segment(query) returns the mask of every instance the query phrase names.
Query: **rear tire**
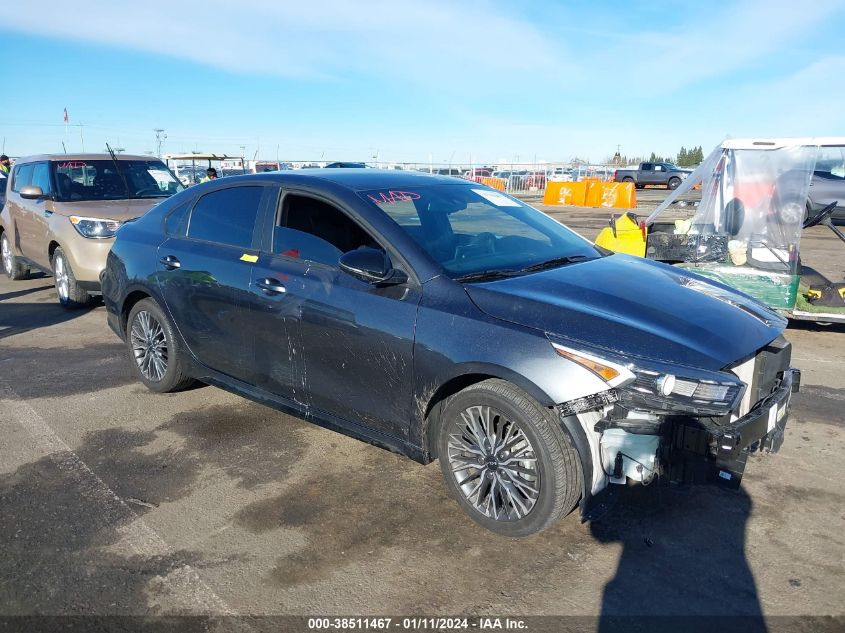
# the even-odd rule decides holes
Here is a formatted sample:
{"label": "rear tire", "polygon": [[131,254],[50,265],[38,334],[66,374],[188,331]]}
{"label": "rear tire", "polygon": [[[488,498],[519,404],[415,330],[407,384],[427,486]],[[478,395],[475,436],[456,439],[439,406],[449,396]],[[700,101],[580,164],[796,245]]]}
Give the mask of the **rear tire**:
{"label": "rear tire", "polygon": [[30,268],[19,261],[15,254],[6,232],[3,232],[0,238],[0,255],[2,255],[2,263],[5,274],[12,280],[23,280],[28,278],[30,274]]}
{"label": "rear tire", "polygon": [[155,300],[147,298],[135,304],[129,314],[126,325],[126,341],[132,366],[137,376],[150,390],[160,393],[168,393],[182,390],[192,385],[196,381],[186,373],[184,355],[180,343],[168,318]]}
{"label": "rear tire", "polygon": [[545,408],[512,384],[502,380],[492,379],[468,387],[451,398],[446,404],[438,437],[438,451],[441,469],[450,493],[473,520],[484,527],[504,536],[521,537],[540,532],[575,508],[581,492],[582,473],[577,453],[554,412]]}
{"label": "rear tire", "polygon": [[672,190],[676,189],[681,183],[681,179],[676,177],[671,177],[673,178],[670,178],[667,184],[668,188]]}
{"label": "rear tire", "polygon": [[60,304],[67,309],[78,309],[86,307],[91,304],[91,296],[79,286],[66,255],[61,247],[56,247],[52,257],[52,263],[54,282]]}

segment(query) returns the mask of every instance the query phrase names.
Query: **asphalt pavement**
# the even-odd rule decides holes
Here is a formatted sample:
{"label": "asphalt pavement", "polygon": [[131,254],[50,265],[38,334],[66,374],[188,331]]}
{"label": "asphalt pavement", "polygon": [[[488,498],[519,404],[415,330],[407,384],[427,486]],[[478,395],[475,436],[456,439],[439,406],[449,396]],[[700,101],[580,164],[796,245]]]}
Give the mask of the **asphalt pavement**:
{"label": "asphalt pavement", "polygon": [[[106,615],[416,614],[439,615],[763,615],[774,618],[785,615],[842,615],[845,602],[845,497],[841,481],[845,466],[845,327],[794,325],[788,329],[795,365],[803,370],[802,392],[795,396],[783,450],[777,455],[750,457],[741,491],[661,485],[628,489],[602,519],[583,525],[575,513],[540,535],[516,541],[497,536],[471,523],[447,494],[437,463],[425,466],[207,386],[168,396],[149,393],[131,374],[126,349],[107,327],[104,307],[69,313],[58,306],[50,277],[14,282],[2,277],[0,287],[0,616],[89,614]],[[845,274],[845,247],[819,226],[805,235],[803,257],[832,274]],[[607,222],[607,210],[546,209],[589,238]]]}

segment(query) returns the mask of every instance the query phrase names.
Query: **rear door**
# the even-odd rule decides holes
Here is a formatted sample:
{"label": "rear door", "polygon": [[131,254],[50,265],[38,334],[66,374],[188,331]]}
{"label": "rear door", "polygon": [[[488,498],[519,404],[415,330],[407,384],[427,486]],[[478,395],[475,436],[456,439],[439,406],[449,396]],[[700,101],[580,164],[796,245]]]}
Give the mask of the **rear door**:
{"label": "rear door", "polygon": [[248,299],[253,263],[257,260],[256,235],[256,220],[266,200],[267,190],[263,185],[238,185],[215,189],[203,195],[194,203],[186,222],[186,229],[169,236],[158,250],[157,281],[168,310],[193,355],[203,364],[214,370],[243,381],[252,383],[252,339],[248,321],[249,312]]}
{"label": "rear door", "polygon": [[654,179],[654,163],[642,163],[639,170],[637,180],[637,184],[644,185],[655,184]]}
{"label": "rear door", "polygon": [[[362,247],[385,247],[355,219],[353,213],[313,194],[291,191],[283,192],[272,228],[272,242],[253,271],[253,299],[259,307],[260,321],[256,321],[256,366],[268,391],[287,396],[316,408],[353,423],[395,437],[407,439],[413,380],[414,330],[421,289],[415,281],[395,286],[379,287],[359,280],[340,270],[337,262],[341,254]],[[267,293],[266,285],[284,285],[284,291]],[[287,335],[288,348],[276,333],[283,331]]]}

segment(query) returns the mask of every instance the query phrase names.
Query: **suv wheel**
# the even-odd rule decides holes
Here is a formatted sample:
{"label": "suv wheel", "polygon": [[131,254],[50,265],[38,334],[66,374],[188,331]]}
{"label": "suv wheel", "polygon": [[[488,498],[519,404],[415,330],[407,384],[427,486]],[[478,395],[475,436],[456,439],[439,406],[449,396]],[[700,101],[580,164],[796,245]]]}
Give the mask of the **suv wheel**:
{"label": "suv wheel", "polygon": [[673,177],[669,179],[668,183],[668,187],[671,191],[672,190],[676,189],[681,183],[681,179],[677,177]]}
{"label": "suv wheel", "polygon": [[19,262],[12,249],[12,246],[9,240],[6,231],[0,237],[0,255],[2,255],[2,261],[5,274],[12,280],[20,280],[28,278],[30,271],[29,267]]}
{"label": "suv wheel", "polygon": [[159,305],[151,297],[140,301],[133,306],[127,321],[127,343],[132,359],[132,365],[140,379],[150,390],[161,393],[178,391],[187,388],[195,381],[184,370],[183,353],[180,348],[172,326]]}
{"label": "suv wheel", "polygon": [[75,309],[88,306],[90,302],[90,297],[87,291],[79,287],[67,258],[61,247],[57,247],[54,252],[52,258],[52,262],[54,282],[58,296],[59,301],[62,306],[69,309]]}
{"label": "suv wheel", "polygon": [[582,474],[578,457],[569,437],[553,413],[511,384],[501,380],[486,380],[459,392],[446,405],[438,438],[438,453],[443,474],[450,492],[475,522],[499,534],[513,537],[529,535],[543,530],[573,509],[580,495]]}

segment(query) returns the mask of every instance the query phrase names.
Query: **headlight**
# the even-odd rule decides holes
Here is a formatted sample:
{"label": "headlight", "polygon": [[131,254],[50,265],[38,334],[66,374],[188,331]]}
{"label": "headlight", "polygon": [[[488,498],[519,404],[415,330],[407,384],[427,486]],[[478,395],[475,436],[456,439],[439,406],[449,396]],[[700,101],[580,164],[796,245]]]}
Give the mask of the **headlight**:
{"label": "headlight", "polygon": [[680,377],[674,374],[635,368],[636,380],[626,386],[625,390],[620,393],[622,402],[634,407],[655,411],[694,413],[700,415],[723,415],[729,413],[743,393],[744,384],[723,374],[707,378]]}
{"label": "headlight", "polygon": [[728,374],[647,361],[638,359],[625,364],[625,360],[610,353],[599,356],[593,351],[588,352],[565,345],[550,339],[552,346],[559,355],[575,362],[605,381],[618,395],[618,399],[627,409],[661,413],[691,414],[701,416],[722,416],[733,410],[744,392],[745,385],[737,378]]}
{"label": "headlight", "polygon": [[117,230],[121,226],[121,222],[114,220],[75,216],[70,216],[70,220],[76,230],[84,237],[94,239],[109,238],[114,236]]}

